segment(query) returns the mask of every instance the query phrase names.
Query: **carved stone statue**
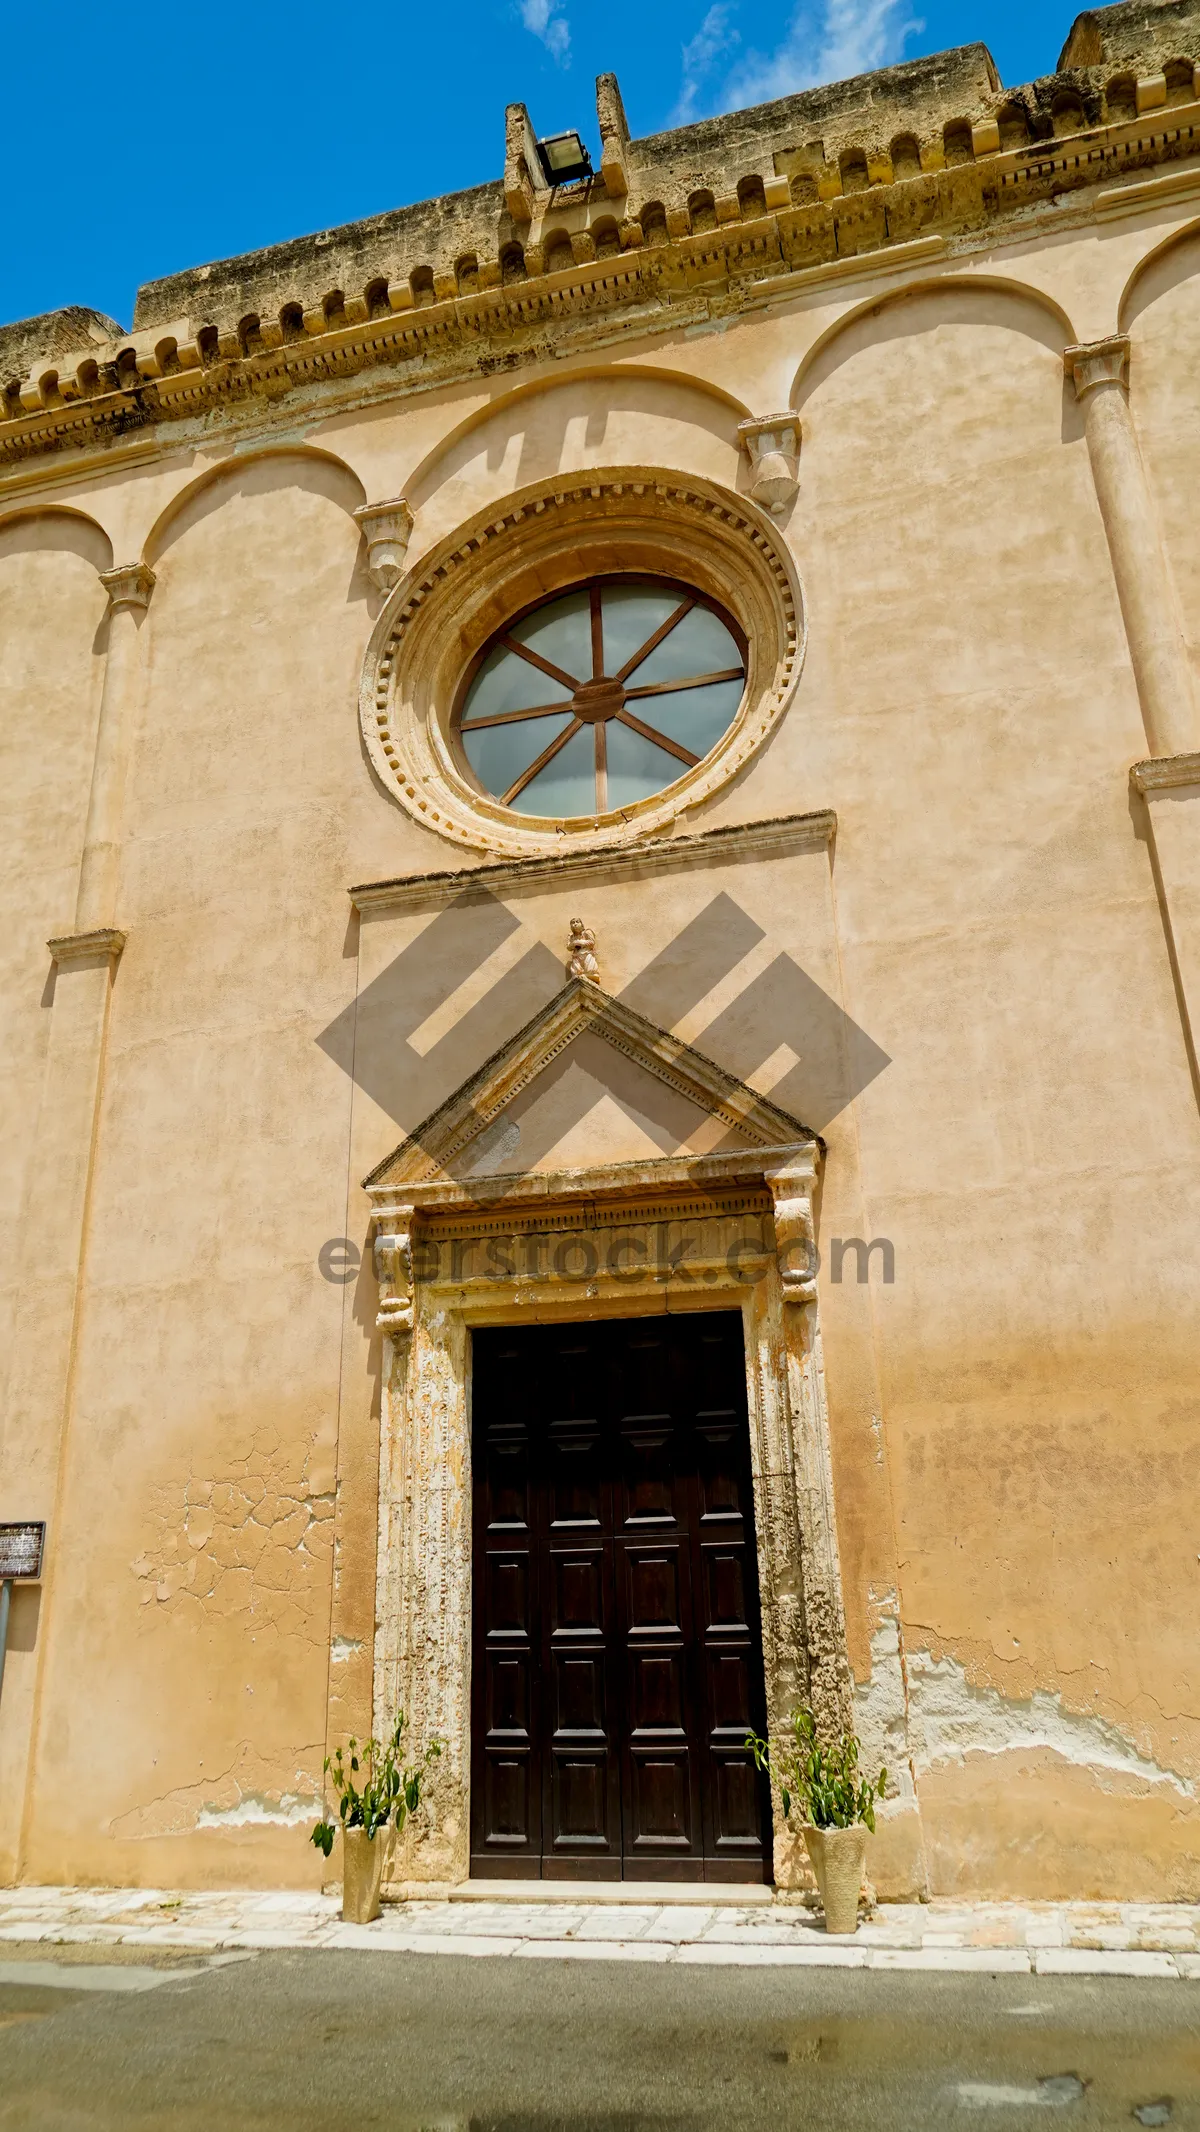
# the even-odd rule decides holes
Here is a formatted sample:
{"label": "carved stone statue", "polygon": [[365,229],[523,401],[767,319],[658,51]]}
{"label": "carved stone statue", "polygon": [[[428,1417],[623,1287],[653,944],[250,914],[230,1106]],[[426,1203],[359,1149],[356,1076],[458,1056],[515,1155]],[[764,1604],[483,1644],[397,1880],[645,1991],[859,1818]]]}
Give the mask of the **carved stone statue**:
{"label": "carved stone statue", "polygon": [[595,949],[596,943],[595,934],[578,918],[573,918],[570,922],[568,977],[599,983],[600,974]]}

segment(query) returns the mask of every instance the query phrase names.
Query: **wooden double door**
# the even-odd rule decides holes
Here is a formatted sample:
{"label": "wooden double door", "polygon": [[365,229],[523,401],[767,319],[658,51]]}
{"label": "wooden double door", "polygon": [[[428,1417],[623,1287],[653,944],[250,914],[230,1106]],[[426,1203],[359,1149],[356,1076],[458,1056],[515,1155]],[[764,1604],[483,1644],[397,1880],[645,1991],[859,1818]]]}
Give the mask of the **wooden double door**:
{"label": "wooden double door", "polygon": [[763,1674],[741,1318],[717,1313],[476,1332],[473,1342],[474,1554],[471,1870],[475,1876],[751,1880],[769,1878],[769,1817],[765,1788],[744,1746],[748,1730],[764,1730]]}

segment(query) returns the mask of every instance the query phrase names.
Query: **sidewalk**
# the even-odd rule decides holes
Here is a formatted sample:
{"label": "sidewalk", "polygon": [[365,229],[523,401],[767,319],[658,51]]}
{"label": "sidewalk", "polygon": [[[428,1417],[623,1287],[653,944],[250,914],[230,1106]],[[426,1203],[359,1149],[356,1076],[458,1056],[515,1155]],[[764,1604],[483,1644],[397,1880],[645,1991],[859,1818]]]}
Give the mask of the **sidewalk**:
{"label": "sidewalk", "polygon": [[88,1944],[205,1951],[326,1948],[503,1957],[631,1960],[657,1962],[1153,1977],[1200,1982],[1200,1905],[933,1903],[925,1905],[880,1905],[852,1940],[827,1938],[821,1918],[792,1903],[772,1902],[764,1891],[691,1892],[687,1902],[659,1887],[639,1889],[636,1901],[597,1900],[595,1889],[558,1887],[551,1901],[525,1892],[518,1882],[509,1896],[397,1903],[369,1927],[344,1925],[337,1897],[317,1894],[238,1892],[173,1894],[168,1891],[23,1888],[0,1890],[0,1943]]}

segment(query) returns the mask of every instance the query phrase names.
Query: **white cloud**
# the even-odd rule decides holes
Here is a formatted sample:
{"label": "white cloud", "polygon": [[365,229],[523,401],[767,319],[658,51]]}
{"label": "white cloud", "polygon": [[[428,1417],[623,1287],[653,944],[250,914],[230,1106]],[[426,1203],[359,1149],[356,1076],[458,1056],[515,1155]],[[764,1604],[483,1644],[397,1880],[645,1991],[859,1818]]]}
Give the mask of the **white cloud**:
{"label": "white cloud", "polygon": [[564,66],[570,63],[570,31],[568,22],[558,11],[562,0],[521,0],[520,14],[524,26],[544,43],[554,59]]}
{"label": "white cloud", "polygon": [[723,0],[719,0],[709,8],[698,31],[682,48],[682,74],[680,95],[671,122],[678,125],[689,123],[694,116],[706,79],[720,56],[740,43],[739,33],[729,25],[733,8]]}
{"label": "white cloud", "polygon": [[717,61],[739,41],[729,26],[730,7],[718,0],[683,53],[683,76],[677,118],[686,120],[701,111],[727,110],[773,100],[803,89],[848,78],[899,61],[908,38],[923,27],[906,0],[799,0],[784,36],[773,52],[750,50],[736,67],[714,82],[711,78]]}

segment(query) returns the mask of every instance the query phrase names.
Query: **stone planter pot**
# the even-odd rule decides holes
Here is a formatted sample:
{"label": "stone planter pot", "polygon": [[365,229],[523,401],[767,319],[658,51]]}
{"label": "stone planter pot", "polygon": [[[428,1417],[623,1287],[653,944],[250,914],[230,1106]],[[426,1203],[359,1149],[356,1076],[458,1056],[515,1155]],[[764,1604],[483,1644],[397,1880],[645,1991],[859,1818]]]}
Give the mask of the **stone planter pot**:
{"label": "stone planter pot", "polygon": [[863,1823],[847,1828],[819,1829],[806,1823],[803,1827],[804,1839],[822,1899],[827,1934],[853,1935],[857,1928],[858,1904],[864,1869],[868,1830]]}
{"label": "stone planter pot", "polygon": [[373,1838],[368,1837],[362,1828],[343,1829],[343,1921],[359,1924],[369,1923],[381,1915],[380,1892],[387,1832],[382,1830]]}

